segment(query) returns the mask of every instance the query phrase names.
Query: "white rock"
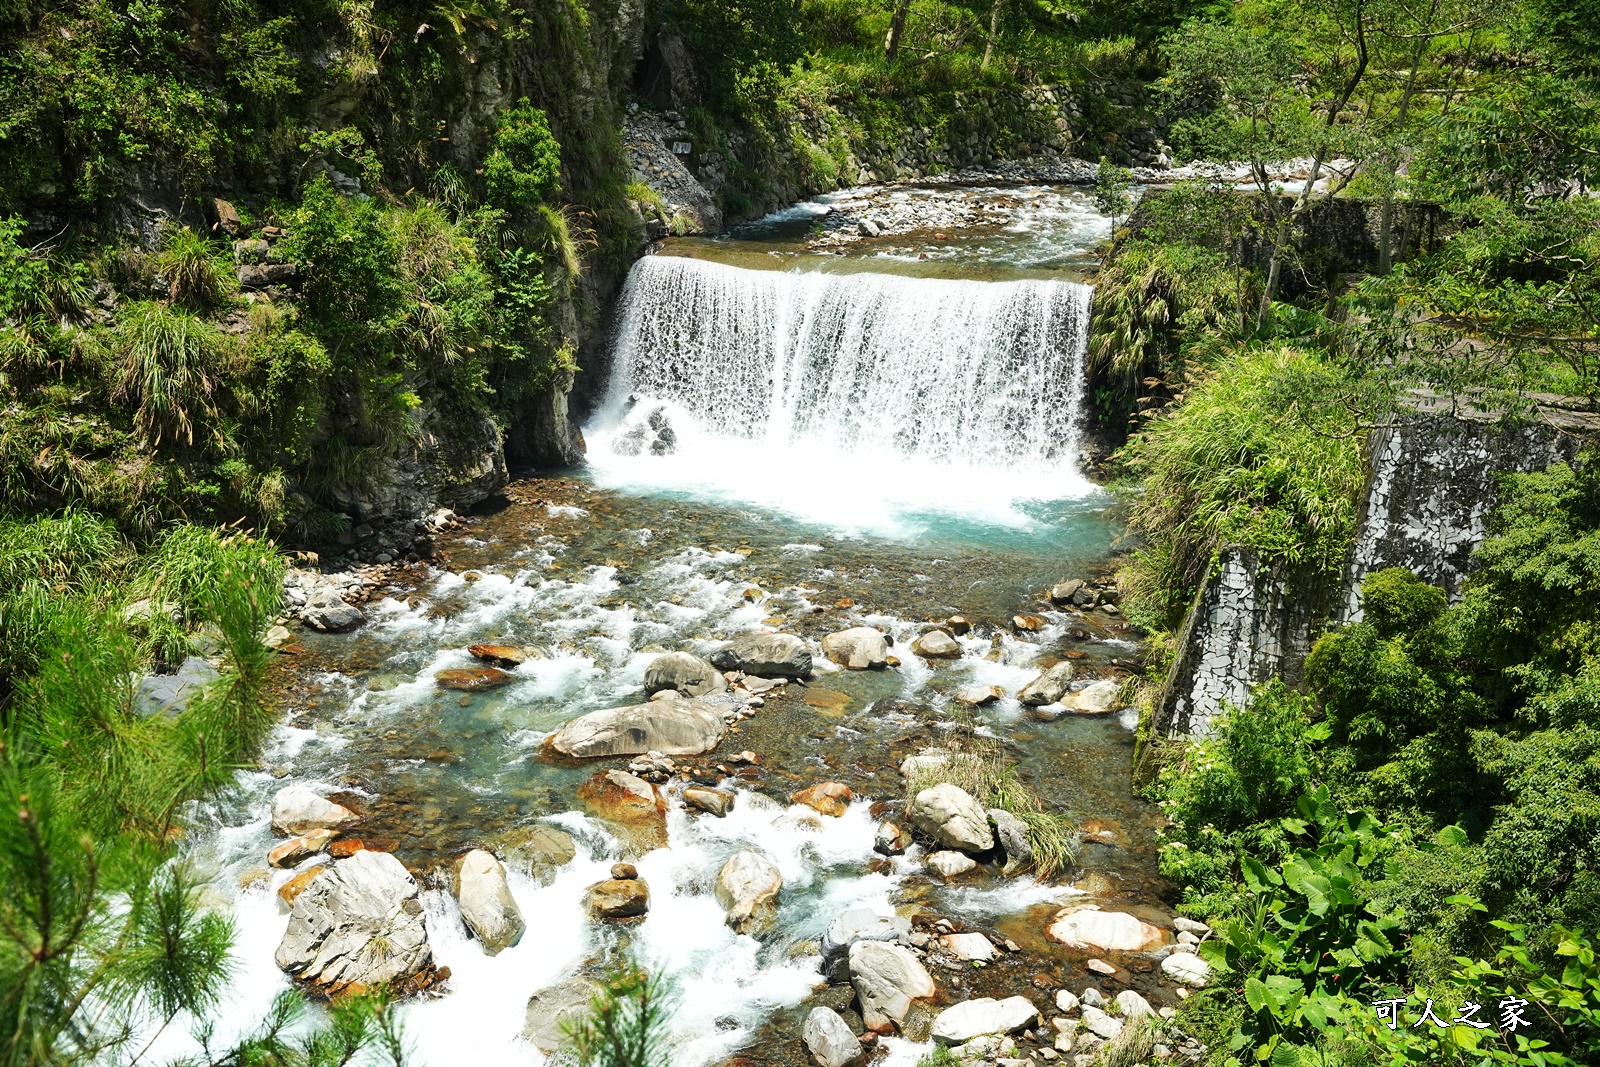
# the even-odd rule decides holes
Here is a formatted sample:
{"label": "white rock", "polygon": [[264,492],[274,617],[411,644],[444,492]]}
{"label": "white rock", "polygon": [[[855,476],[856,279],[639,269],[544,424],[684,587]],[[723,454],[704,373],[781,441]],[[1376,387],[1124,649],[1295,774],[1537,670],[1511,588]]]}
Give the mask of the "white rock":
{"label": "white rock", "polygon": [[456,873],[458,899],[463,920],[482,944],[486,953],[491,956],[519,943],[527,927],[519,908],[509,890],[504,866],[494,855],[484,850],[477,849],[468,853],[458,862]]}
{"label": "white rock", "polygon": [[355,820],[354,814],[344,807],[328,800],[304,786],[292,785],[278,791],[273,800],[271,822],[274,832],[290,836],[298,836],[311,830],[337,828]]}
{"label": "white rock", "polygon": [[1178,916],[1173,921],[1173,928],[1178,931],[1201,937],[1210,932],[1210,927],[1205,923],[1183,916]]}
{"label": "white rock", "polygon": [[947,850],[943,850],[931,854],[924,861],[927,868],[940,875],[943,880],[948,881],[977,868],[977,863],[963,853]]}
{"label": "white rock", "polygon": [[1051,939],[1073,948],[1090,948],[1111,951],[1141,951],[1160,946],[1165,936],[1161,930],[1126,913],[1101,911],[1096,905],[1075,909],[1062,909],[1046,932]]}
{"label": "white rock", "polygon": [[821,944],[822,954],[827,960],[845,952],[858,941],[903,941],[911,935],[911,925],[908,919],[895,915],[880,915],[868,909],[852,909],[837,916],[825,931]]}
{"label": "white rock", "polygon": [[1196,954],[1190,953],[1175,953],[1162,960],[1161,969],[1164,975],[1173,980],[1197,988],[1204,988],[1209,983],[1211,966]]}
{"label": "white rock", "polygon": [[949,762],[950,756],[948,750],[931,748],[904,758],[900,766],[900,773],[908,778],[920,771],[939,771]]}
{"label": "white rock", "polygon": [[1086,1029],[1100,1037],[1109,1040],[1121,1032],[1123,1025],[1121,1021],[1109,1015],[1100,1009],[1085,1005],[1081,1012],[1081,1019]]}
{"label": "white rock", "polygon": [[848,1067],[861,1061],[864,1051],[860,1041],[835,1010],[820,1006],[812,1009],[804,1023],[803,1037],[809,1051],[821,1067]]}
{"label": "white rock", "polygon": [[940,939],[946,950],[959,959],[969,961],[973,960],[990,961],[996,957],[996,949],[986,936],[978,932],[944,935]]}
{"label": "white rock", "polygon": [[1107,1001],[1105,997],[1097,987],[1090,986],[1085,988],[1078,998],[1082,1005],[1101,1009]]}
{"label": "white rock", "polygon": [[744,849],[732,856],[720,870],[715,882],[714,893],[717,900],[725,909],[727,925],[739,933],[758,934],[769,928],[776,917],[776,909],[783,882],[781,872],[767,857],[752,849]]}
{"label": "white rock", "polygon": [[1014,996],[1002,1001],[989,998],[981,998],[965,1001],[944,1010],[934,1021],[932,1035],[934,1042],[946,1045],[959,1045],[981,1035],[1013,1033],[1035,1025],[1040,1017],[1036,1007],[1023,996]]}
{"label": "white rock", "polygon": [[874,628],[862,626],[852,628],[827,635],[821,642],[822,650],[829,660],[853,670],[877,669],[886,665],[888,654],[888,645],[884,635]]}
{"label": "white rock", "polygon": [[868,1029],[881,1030],[891,1024],[902,1025],[910,1011],[913,1000],[930,997],[936,992],[932,978],[913,952],[901,946],[880,941],[857,941],[849,948],[849,966],[853,985],[860,1002],[863,1019]]}
{"label": "white rock", "polygon": [[1080,1003],[1079,998],[1068,990],[1064,989],[1056,991],[1055,1000],[1058,1010],[1064,1013],[1070,1013],[1078,1009]]}
{"label": "white rock", "polygon": [[1114,1001],[1120,1014],[1127,1019],[1142,1015],[1155,1015],[1154,1009],[1144,997],[1135,991],[1131,990],[1124,990],[1115,997]]}
{"label": "white rock", "polygon": [[1112,680],[1103,680],[1092,683],[1063,701],[1079,711],[1094,714],[1103,714],[1117,710],[1119,705],[1117,697],[1122,685]]}
{"label": "white rock", "polygon": [[972,853],[986,852],[994,847],[994,838],[990,828],[987,811],[965,791],[950,783],[942,783],[920,791],[907,809],[907,816],[915,827],[945,847]]}

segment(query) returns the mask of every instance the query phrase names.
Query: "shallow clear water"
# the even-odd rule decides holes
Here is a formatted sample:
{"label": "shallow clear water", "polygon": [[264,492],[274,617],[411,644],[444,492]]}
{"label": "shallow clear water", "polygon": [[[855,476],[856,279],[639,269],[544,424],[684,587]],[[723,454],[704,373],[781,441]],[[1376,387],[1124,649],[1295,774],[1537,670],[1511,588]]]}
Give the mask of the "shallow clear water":
{"label": "shallow clear water", "polygon": [[[265,867],[271,794],[292,781],[336,795],[365,814],[359,835],[396,853],[421,880],[434,957],[453,972],[445,995],[401,1005],[417,1064],[453,1063],[538,1064],[543,1057],[520,1038],[528,996],[593,969],[624,943],[677,986],[675,1064],[802,1064],[798,1019],[822,983],[814,941],[836,914],[851,907],[941,915],[1019,942],[1025,950],[978,974],[939,974],[942,999],[1027,992],[1044,1004],[1037,981],[1082,986],[1081,956],[1045,943],[1041,929],[1059,903],[1084,894],[1141,912],[1168,892],[1153,870],[1155,812],[1127,793],[1132,725],[1115,717],[1032,720],[1013,696],[1046,663],[1075,658],[1082,683],[1128,672],[1138,650],[1117,617],[1053,608],[1040,592],[1063,578],[1101,573],[1121,527],[1110,501],[1064,464],[1052,473],[1006,453],[1023,436],[995,437],[992,465],[876,455],[873,461],[793,447],[781,458],[723,437],[670,456],[641,456],[635,467],[603,460],[577,477],[524,479],[447,543],[449,566],[415,568],[367,607],[369,624],[349,636],[304,634],[281,693],[288,713],[258,769],[241,774],[236,792],[195,811],[189,856],[212,876],[211,894],[239,923],[239,974],[216,1020],[219,1039],[247,1030],[287,981],[271,960],[287,921],[273,891],[291,876]],[[736,809],[724,819],[687,812],[672,786],[666,848],[645,848],[581,810],[574,792],[595,769],[541,756],[543,738],[581,712],[639,701],[645,666],[664,650],[707,652],[737,633],[776,628],[813,640],[849,625],[878,625],[892,636],[903,666],[882,672],[838,672],[821,659],[813,685],[779,688],[709,756],[681,761],[739,791]],[[934,885],[922,870],[920,850],[888,862],[872,852],[873,802],[901,798],[900,759],[944,738],[956,716],[952,694],[970,684],[1002,685],[1011,696],[979,712],[979,730],[996,738],[1049,808],[1113,828],[1119,846],[1085,845],[1079,869],[1055,884],[987,876],[961,886]],[[467,935],[441,872],[469,847],[500,847],[519,830],[544,822],[573,834],[580,854],[545,884],[514,870],[510,887],[530,926],[520,944],[490,959]],[[710,887],[725,858],[746,845],[767,853],[785,875],[779,929],[762,941],[730,932]],[[632,926],[594,924],[582,914],[583,890],[626,855],[652,887],[650,916]],[[543,654],[517,668],[513,685],[472,696],[435,687],[434,672],[473,662],[465,647],[478,641],[537,646]],[[974,622],[959,660],[932,665],[906,650],[922,621],[960,613]],[[793,791],[830,778],[848,783],[859,797],[842,819],[821,818],[787,803]],[[784,478],[694,477],[691,459],[748,472],[782,459]],[[885,1064],[913,1064],[925,1046],[890,1039]],[[152,1056],[180,1054],[193,1046],[179,1028],[160,1036]],[[1035,612],[1045,621],[1038,633],[1015,633],[1010,617]],[[722,763],[743,747],[762,756],[759,768]]]}

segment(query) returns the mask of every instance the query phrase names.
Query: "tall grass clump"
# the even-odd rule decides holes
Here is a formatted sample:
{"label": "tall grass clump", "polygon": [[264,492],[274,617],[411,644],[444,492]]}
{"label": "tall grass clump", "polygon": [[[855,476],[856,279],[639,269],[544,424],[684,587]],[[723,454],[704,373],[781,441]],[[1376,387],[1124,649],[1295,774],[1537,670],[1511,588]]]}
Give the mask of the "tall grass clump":
{"label": "tall grass clump", "polygon": [[128,306],[114,332],[112,340],[117,358],[112,400],[130,402],[135,408],[135,424],[156,445],[165,440],[193,445],[198,422],[216,413],[213,398],[222,380],[225,338],[219,327],[187,309],[153,302],[141,302]]}
{"label": "tall grass clump", "polygon": [[163,237],[162,246],[156,261],[159,272],[168,284],[170,296],[173,301],[198,310],[210,308],[221,301],[235,287],[232,272],[219,260],[216,248],[205,235],[186,227],[169,227]]}
{"label": "tall grass clump", "polygon": [[40,645],[52,628],[62,601],[103,587],[128,571],[133,562],[132,550],[109,521],[83,511],[70,508],[55,516],[30,519],[0,518],[0,686],[36,664]]}
{"label": "tall grass clump", "polygon": [[906,798],[911,799],[924,790],[940,784],[954,784],[989,808],[999,808],[1017,817],[1027,828],[1028,842],[1034,856],[1034,868],[1042,878],[1052,878],[1068,870],[1076,859],[1076,826],[1068,816],[1046,811],[1039,797],[1024,783],[1013,766],[1007,763],[998,742],[977,734],[969,721],[959,722],[937,753],[943,758],[936,763],[930,760],[915,765],[905,782]]}
{"label": "tall grass clump", "polygon": [[1223,358],[1177,410],[1152,421],[1123,451],[1128,470],[1143,479],[1143,488],[1130,508],[1129,526],[1143,543],[1121,575],[1129,594],[1131,618],[1156,631],[1174,626],[1224,544],[1252,548],[1265,560],[1303,568],[1316,577],[1335,574],[1354,534],[1356,504],[1363,477],[1360,436],[1342,427],[1334,428],[1323,398],[1336,392],[1342,372],[1316,356],[1287,346],[1248,350]]}

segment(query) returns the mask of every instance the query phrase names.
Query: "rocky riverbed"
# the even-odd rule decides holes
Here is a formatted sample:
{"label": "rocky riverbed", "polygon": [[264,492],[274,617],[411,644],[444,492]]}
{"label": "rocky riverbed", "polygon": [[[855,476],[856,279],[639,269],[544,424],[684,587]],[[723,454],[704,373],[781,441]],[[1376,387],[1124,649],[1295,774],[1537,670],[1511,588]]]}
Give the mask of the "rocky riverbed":
{"label": "rocky riverbed", "polygon": [[[282,696],[289,716],[263,766],[202,818],[192,851],[240,922],[248,959],[222,1022],[241,1025],[289,980],[336,991],[383,979],[414,993],[404,1010],[421,1062],[447,1062],[454,1035],[469,1027],[493,1062],[532,1063],[608,957],[624,945],[675,980],[680,1063],[848,1062],[852,1039],[871,1063],[910,1064],[936,1040],[976,1063],[1087,1058],[1148,1005],[1154,1019],[1200,981],[1190,934],[1176,928],[1152,849],[1160,816],[1127,793],[1133,723],[1116,696],[1140,666],[1105,570],[1116,523],[1103,498],[1065,504],[1042,542],[940,532],[901,541],[834,536],[765,514],[610,492],[573,478],[516,481],[494,510],[434,522],[431,562],[396,560],[331,574],[305,565],[289,579],[306,601],[284,617]],[[990,741],[1049,809],[1077,820],[1079,860],[1060,876],[1039,880],[1020,862],[1004,818],[968,797],[908,795],[905,770],[966,736]],[[342,633],[304,616],[319,591],[347,596],[362,618]],[[1196,1054],[1178,1035],[1163,1034],[1160,1055]],[[887,939],[847,932],[887,924]]]}

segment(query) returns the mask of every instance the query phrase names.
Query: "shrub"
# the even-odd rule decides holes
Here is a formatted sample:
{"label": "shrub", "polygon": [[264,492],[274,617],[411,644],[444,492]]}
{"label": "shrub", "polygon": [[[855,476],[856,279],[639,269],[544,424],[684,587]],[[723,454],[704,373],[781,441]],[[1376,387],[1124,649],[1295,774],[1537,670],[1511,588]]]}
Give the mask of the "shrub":
{"label": "shrub", "polygon": [[539,206],[553,197],[558,188],[560,176],[560,146],[552,134],[546,114],[524,98],[518,105],[503,112],[483,166],[486,194],[490,203],[506,211],[526,210]]}

